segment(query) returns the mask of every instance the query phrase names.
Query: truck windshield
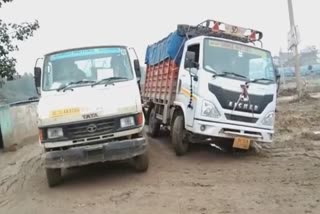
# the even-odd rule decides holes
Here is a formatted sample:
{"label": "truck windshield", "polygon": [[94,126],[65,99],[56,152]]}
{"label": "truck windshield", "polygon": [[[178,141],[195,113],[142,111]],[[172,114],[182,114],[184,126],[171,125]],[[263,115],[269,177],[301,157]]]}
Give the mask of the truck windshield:
{"label": "truck windshield", "polygon": [[96,83],[104,79],[114,79],[114,81],[125,81],[133,79],[133,74],[127,50],[121,47],[103,47],[99,48],[88,48],[65,51],[52,54],[46,56],[44,61],[43,84],[43,91],[56,90],[72,83],[74,87],[87,86],[85,85]]}
{"label": "truck windshield", "polygon": [[271,83],[275,82],[275,73],[270,52],[262,50],[257,48],[226,41],[215,40],[206,38],[204,44],[204,69],[209,72],[227,77],[232,77],[240,79],[253,80],[256,82],[260,82],[256,80],[261,80],[261,82]]}

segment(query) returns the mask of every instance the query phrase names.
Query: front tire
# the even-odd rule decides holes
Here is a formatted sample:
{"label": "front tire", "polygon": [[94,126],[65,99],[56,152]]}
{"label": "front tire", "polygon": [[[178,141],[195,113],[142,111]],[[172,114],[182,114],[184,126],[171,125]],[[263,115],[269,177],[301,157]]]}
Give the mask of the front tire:
{"label": "front tire", "polygon": [[186,131],[184,127],[184,119],[182,115],[177,115],[174,120],[171,137],[175,152],[177,156],[182,156],[186,154],[188,150],[189,146],[189,143],[187,139],[186,138]]}
{"label": "front tire", "polygon": [[62,179],[62,175],[61,170],[60,168],[46,168],[46,173],[48,185],[49,187],[53,187],[61,183]]}
{"label": "front tire", "polygon": [[134,157],[133,161],[134,163],[134,167],[137,172],[146,172],[148,170],[149,162],[149,158],[147,153],[144,153],[144,154]]}

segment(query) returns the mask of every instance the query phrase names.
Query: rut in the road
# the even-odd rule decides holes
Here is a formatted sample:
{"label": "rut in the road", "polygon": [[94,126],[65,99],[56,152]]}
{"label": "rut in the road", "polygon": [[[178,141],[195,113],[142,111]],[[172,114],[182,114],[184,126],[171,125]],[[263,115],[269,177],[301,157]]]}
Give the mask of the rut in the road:
{"label": "rut in the road", "polygon": [[[0,207],[5,206],[14,201],[16,195],[21,191],[22,191],[28,179],[38,171],[41,165],[40,157],[41,153],[41,150],[33,145],[28,145],[20,150],[15,155],[16,161],[1,167],[0,184]],[[13,155],[12,153],[8,154],[3,154],[6,156]]]}
{"label": "rut in the road", "polygon": [[302,156],[314,159],[320,160],[320,147],[313,147],[312,149],[300,148],[289,148],[281,147],[279,148],[275,148],[269,149],[266,151],[264,151],[267,156],[270,157],[286,158],[297,157]]}

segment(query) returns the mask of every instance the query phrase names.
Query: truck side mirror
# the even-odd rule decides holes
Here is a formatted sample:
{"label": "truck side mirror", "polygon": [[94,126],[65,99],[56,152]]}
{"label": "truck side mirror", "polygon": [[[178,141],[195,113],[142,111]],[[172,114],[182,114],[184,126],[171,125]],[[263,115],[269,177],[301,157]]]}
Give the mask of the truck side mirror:
{"label": "truck side mirror", "polygon": [[138,59],[135,59],[134,62],[134,68],[137,78],[141,78],[141,71],[140,64]]}
{"label": "truck side mirror", "polygon": [[34,70],[34,77],[36,89],[37,88],[41,86],[41,68],[39,67],[35,67]]}
{"label": "truck side mirror", "polygon": [[186,54],[184,65],[185,68],[189,68],[190,69],[194,68],[198,69],[199,67],[198,63],[196,63],[196,53],[192,51],[187,51]]}

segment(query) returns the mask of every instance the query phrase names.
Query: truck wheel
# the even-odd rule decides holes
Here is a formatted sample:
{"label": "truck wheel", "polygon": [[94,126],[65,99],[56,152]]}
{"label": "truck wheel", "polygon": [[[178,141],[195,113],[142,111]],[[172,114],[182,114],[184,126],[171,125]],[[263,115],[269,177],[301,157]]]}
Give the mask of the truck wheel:
{"label": "truck wheel", "polygon": [[174,147],[176,155],[179,156],[183,156],[187,152],[189,145],[189,143],[185,137],[186,130],[184,128],[184,119],[182,115],[179,115],[175,117],[173,125],[171,139],[172,139],[172,143]]}
{"label": "truck wheel", "polygon": [[148,115],[149,111],[149,109],[147,112],[145,108],[142,108],[145,119],[145,125],[149,125],[149,113]]}
{"label": "truck wheel", "polygon": [[147,152],[143,154],[135,157],[134,160],[134,166],[136,171],[139,172],[143,172],[147,171],[149,163],[149,160]]}
{"label": "truck wheel", "polygon": [[47,179],[49,187],[53,187],[61,183],[62,179],[61,169],[59,168],[46,168],[46,171]]}
{"label": "truck wheel", "polygon": [[159,120],[156,117],[156,112],[154,107],[151,111],[151,112],[149,116],[149,120],[148,133],[151,137],[155,137],[159,135],[160,129],[160,125],[161,125]]}

